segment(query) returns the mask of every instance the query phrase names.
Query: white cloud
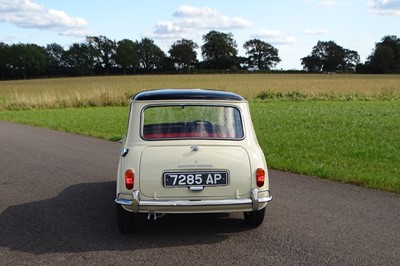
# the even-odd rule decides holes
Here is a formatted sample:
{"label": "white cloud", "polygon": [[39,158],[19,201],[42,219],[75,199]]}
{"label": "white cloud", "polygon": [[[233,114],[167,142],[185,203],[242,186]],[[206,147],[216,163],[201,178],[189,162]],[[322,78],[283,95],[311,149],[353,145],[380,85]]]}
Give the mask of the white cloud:
{"label": "white cloud", "polygon": [[66,30],[58,33],[59,36],[75,37],[78,38],[84,38],[87,36],[96,36],[100,35],[99,33],[85,30],[77,30],[73,29],[75,30]]}
{"label": "white cloud", "polygon": [[0,0],[0,23],[11,23],[20,28],[37,29],[45,29],[54,31],[58,31],[60,35],[76,36],[85,31],[87,26],[87,20],[77,17],[71,17],[63,11],[51,9],[47,10],[44,6],[36,3],[31,0]]}
{"label": "white cloud", "polygon": [[199,17],[209,17],[218,16],[219,14],[219,12],[215,9],[214,9],[207,7],[202,8],[190,6],[181,6],[173,15],[173,16],[178,17],[190,17],[194,16]]}
{"label": "white cloud", "polygon": [[296,43],[296,38],[292,36],[287,35],[279,31],[274,31],[266,29],[263,29],[258,32],[252,35],[253,38],[257,38],[262,39],[272,44],[281,44],[292,45]]}
{"label": "white cloud", "polygon": [[324,35],[330,33],[325,29],[307,29],[303,32],[307,35]]}
{"label": "white cloud", "polygon": [[180,26],[170,21],[158,21],[153,32],[146,32],[142,35],[149,37],[160,39],[172,39],[187,38],[187,36],[192,35],[193,31],[192,29],[188,28],[183,28]]}
{"label": "white cloud", "polygon": [[207,7],[199,8],[201,7],[185,6],[181,6],[172,16],[176,19],[173,21],[158,21],[153,32],[148,32],[144,34],[145,36],[160,39],[166,39],[189,38],[194,35],[202,34],[202,31],[207,30],[226,30],[246,28],[250,27],[251,23],[246,19],[239,17],[231,17],[221,14],[218,10]]}
{"label": "white cloud", "polygon": [[400,16],[400,0],[369,0],[368,3],[368,8],[369,12],[374,13],[380,15],[389,15]]}

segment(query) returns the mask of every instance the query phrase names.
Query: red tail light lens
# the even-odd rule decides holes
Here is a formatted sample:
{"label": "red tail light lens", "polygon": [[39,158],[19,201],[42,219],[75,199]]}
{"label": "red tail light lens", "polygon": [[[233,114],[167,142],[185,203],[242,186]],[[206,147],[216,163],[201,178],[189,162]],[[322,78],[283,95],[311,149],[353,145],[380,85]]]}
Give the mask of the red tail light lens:
{"label": "red tail light lens", "polygon": [[265,179],[265,172],[262,168],[258,168],[256,172],[256,177],[257,185],[258,187],[262,187],[264,185]]}
{"label": "red tail light lens", "polygon": [[133,189],[134,183],[134,171],[132,169],[128,169],[127,171],[126,169],[125,176],[125,184],[126,188],[130,190]]}

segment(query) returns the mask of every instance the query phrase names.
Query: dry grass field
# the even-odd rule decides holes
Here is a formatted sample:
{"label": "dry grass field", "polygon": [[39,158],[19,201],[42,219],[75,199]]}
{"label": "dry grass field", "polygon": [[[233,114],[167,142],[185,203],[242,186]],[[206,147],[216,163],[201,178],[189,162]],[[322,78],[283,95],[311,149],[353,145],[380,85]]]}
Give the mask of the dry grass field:
{"label": "dry grass field", "polygon": [[367,100],[372,99],[387,100],[400,99],[400,75],[352,75],[338,74],[334,75],[320,74],[227,74],[223,75],[152,75],[92,77],[30,80],[18,81],[0,81],[0,109],[58,108],[63,107],[126,105],[129,97],[139,91],[158,88],[205,88],[231,91],[239,94],[248,99],[253,99],[262,92],[281,93],[285,94],[293,92],[301,93],[308,99]]}

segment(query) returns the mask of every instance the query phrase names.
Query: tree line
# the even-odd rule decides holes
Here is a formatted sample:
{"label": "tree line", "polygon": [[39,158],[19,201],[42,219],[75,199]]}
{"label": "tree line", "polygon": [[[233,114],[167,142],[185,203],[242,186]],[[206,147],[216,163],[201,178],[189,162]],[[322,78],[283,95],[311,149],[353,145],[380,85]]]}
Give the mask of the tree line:
{"label": "tree line", "polygon": [[389,35],[382,38],[380,42],[376,43],[371,55],[369,56],[364,64],[360,63],[360,58],[357,52],[355,51],[344,48],[332,41],[319,41],[316,46],[313,47],[311,54],[301,59],[304,70],[311,72],[352,72],[361,73],[384,74],[400,74],[400,39],[393,35]]}
{"label": "tree line", "polygon": [[[242,44],[246,53],[246,57],[238,56],[237,44],[232,33],[225,33],[212,30],[203,36],[203,45],[199,47],[194,41],[186,39],[177,40],[170,47],[168,55],[149,38],[144,38],[139,41],[124,39],[117,42],[104,36],[87,36],[85,42],[72,44],[67,50],[57,43],[49,44],[45,47],[30,43],[26,44],[19,43],[10,45],[0,42],[0,79],[22,79],[40,77],[79,76],[121,74],[162,73],[213,73],[247,71],[269,71],[281,61],[278,49],[268,43],[258,39],[251,39]],[[301,59],[303,71],[312,72],[346,72],[369,73],[400,73],[400,39],[395,36],[384,36],[380,42],[376,43],[375,48],[364,64],[360,64],[360,57],[356,51],[344,48],[332,41],[319,41],[313,48],[310,55],[306,56]],[[201,54],[203,61],[199,61],[196,50],[200,48]]]}

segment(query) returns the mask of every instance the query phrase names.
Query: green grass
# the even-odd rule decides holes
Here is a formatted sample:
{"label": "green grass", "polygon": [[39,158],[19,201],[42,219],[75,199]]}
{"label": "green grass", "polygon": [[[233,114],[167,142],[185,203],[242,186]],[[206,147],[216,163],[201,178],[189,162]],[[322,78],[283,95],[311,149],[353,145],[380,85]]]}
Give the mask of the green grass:
{"label": "green grass", "polygon": [[[260,101],[255,100],[250,102],[252,117],[259,141],[265,153],[270,167],[305,174],[336,180],[397,193],[400,193],[400,101],[280,101],[276,100]],[[112,140],[121,138],[125,130],[128,107],[87,107],[59,109],[0,111],[0,119],[82,134]]]}
{"label": "green grass", "polygon": [[265,153],[270,166],[274,168],[332,179],[369,187],[400,193],[400,102],[368,101],[343,102],[339,101],[293,101],[279,102],[269,101],[267,102],[252,102],[251,108],[255,126],[259,141]]}
{"label": "green grass", "polygon": [[0,119],[19,123],[32,125],[47,128],[101,138],[114,141],[121,139],[126,126],[128,111],[129,107],[84,107],[80,108],[50,109],[35,109],[27,110],[5,111],[0,111]]}

